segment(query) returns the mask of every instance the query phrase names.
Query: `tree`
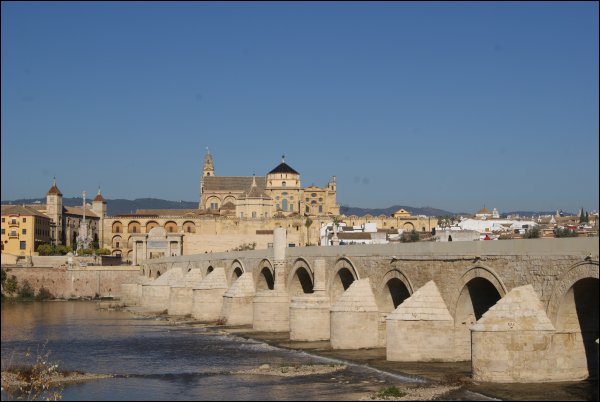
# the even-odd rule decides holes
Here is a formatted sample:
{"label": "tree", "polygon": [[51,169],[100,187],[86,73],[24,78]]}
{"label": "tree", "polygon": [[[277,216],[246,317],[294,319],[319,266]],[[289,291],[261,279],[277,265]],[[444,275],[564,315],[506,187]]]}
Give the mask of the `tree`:
{"label": "tree", "polygon": [[583,223],[586,222],[585,218],[585,214],[583,209],[582,207],[580,214],[579,223]]}
{"label": "tree", "polygon": [[571,237],[576,237],[578,236],[576,232],[576,231],[566,228],[556,228],[554,232],[556,238]]}
{"label": "tree", "polygon": [[539,238],[540,236],[540,231],[538,227],[537,226],[533,226],[533,227],[529,229],[524,233],[523,238],[526,239]]}
{"label": "tree", "polygon": [[40,256],[46,256],[54,254],[54,247],[50,244],[43,244],[39,245],[37,250]]}
{"label": "tree", "polygon": [[305,222],[305,226],[307,230],[307,245],[310,245],[310,233],[309,229],[313,222],[313,220],[309,217],[307,215]]}
{"label": "tree", "polygon": [[413,229],[412,231],[408,232],[403,232],[400,241],[404,243],[407,242],[418,242],[419,240],[419,234]]}
{"label": "tree", "polygon": [[18,289],[18,283],[17,279],[15,275],[11,275],[4,281],[3,286],[4,290],[10,294],[12,296]]}

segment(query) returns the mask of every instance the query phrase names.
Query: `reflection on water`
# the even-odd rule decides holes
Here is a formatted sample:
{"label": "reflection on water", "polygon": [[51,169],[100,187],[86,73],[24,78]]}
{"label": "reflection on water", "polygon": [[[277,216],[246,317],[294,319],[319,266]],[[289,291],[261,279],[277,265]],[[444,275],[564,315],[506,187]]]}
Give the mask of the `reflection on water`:
{"label": "reflection on water", "polygon": [[[357,366],[332,374],[306,377],[288,378],[264,376],[230,375],[231,371],[253,368],[265,363],[273,365],[317,363],[328,365],[329,361],[299,352],[279,349],[263,343],[218,333],[194,325],[173,325],[163,320],[136,317],[127,312],[111,311],[97,311],[95,302],[33,302],[29,303],[2,303],[2,366],[13,363],[29,350],[35,352],[43,345],[51,352],[51,359],[58,362],[63,369],[97,373],[118,374],[116,378],[97,380],[66,386],[63,395],[65,400],[277,400],[311,399],[315,400],[354,399],[389,382],[390,378],[384,373]],[[394,378],[393,383],[398,385],[398,379]]]}

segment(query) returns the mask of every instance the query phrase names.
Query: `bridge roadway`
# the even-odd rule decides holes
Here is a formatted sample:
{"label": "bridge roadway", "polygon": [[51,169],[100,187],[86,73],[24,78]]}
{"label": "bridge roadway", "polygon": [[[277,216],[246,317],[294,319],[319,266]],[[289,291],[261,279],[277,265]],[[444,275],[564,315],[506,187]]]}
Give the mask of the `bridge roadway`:
{"label": "bridge roadway", "polygon": [[445,361],[472,360],[474,379],[483,381],[514,382],[567,381],[598,376],[598,238],[542,239],[437,243],[431,242],[370,245],[287,248],[285,229],[275,229],[273,249],[180,256],[142,261],[136,283],[122,285],[124,303],[176,315],[190,314],[199,320],[220,322],[226,325],[252,325],[255,330],[290,332],[290,338],[296,340],[330,340],[333,348],[346,349],[386,347],[388,359],[400,361]]}

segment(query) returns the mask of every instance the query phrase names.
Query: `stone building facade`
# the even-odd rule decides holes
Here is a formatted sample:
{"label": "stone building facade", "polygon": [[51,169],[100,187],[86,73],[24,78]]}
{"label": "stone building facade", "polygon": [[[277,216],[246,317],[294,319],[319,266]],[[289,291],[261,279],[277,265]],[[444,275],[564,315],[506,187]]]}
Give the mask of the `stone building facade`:
{"label": "stone building facade", "polygon": [[[111,250],[112,255],[121,256],[126,262],[137,263],[145,257],[150,258],[158,256],[159,251],[151,255],[144,237],[157,227],[163,228],[166,236],[180,235],[179,241],[169,240],[170,248],[163,255],[186,255],[209,252],[218,252],[245,249],[265,249],[271,246],[274,228],[287,228],[289,245],[302,246],[319,243],[319,230],[325,224],[331,224],[333,217],[339,216],[340,211],[336,199],[336,181],[334,176],[325,187],[310,186],[302,187],[300,174],[283,160],[265,176],[216,176],[212,155],[208,151],[205,156],[200,187],[199,209],[166,209],[138,210],[135,214],[104,217],[102,245]],[[393,217],[387,216],[341,217],[349,225],[359,225],[367,223],[374,223],[383,230],[397,233],[397,229],[429,231],[437,224],[437,220],[404,214]]]}
{"label": "stone building facade", "polygon": [[[31,204],[22,206],[37,214],[49,218],[49,229],[41,229],[45,235],[37,234],[35,244],[35,249],[31,250],[36,253],[38,244],[48,243],[55,245],[61,245],[70,246],[75,250],[77,247],[77,239],[85,213],[85,218],[91,240],[101,247],[103,242],[103,223],[107,209],[106,202],[99,190],[92,202],[91,206],[87,204],[84,211],[83,207],[72,207],[63,205],[63,195],[57,186],[56,181],[54,181],[46,196],[46,204]],[[2,206],[7,208],[12,206]]]}

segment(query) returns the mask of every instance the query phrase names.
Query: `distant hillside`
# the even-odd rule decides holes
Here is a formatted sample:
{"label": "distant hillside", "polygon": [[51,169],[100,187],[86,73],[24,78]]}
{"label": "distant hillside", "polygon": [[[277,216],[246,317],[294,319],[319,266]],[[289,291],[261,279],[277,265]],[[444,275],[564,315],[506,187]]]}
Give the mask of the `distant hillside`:
{"label": "distant hillside", "polygon": [[[119,199],[107,199],[107,213],[111,216],[121,214],[128,214],[135,213],[137,209],[189,209],[198,207],[198,202],[178,201],[172,201],[150,198],[142,198],[133,200]],[[23,204],[46,203],[46,198],[38,199],[22,199],[10,201],[2,201],[2,204]],[[82,203],[82,198],[63,198],[63,204],[66,206],[80,206]],[[91,203],[92,199],[86,199],[86,202]]]}
{"label": "distant hillside", "polygon": [[[198,207],[198,202],[182,201],[173,201],[151,198],[143,198],[134,200],[118,199],[107,199],[107,212],[110,216],[135,213],[139,209],[193,209]],[[384,215],[390,216],[394,212],[402,208],[408,211],[413,215],[424,215],[433,217],[447,215],[461,215],[466,216],[470,213],[455,213],[440,209],[429,207],[424,207],[418,208],[407,206],[396,205],[386,208],[364,208],[345,206],[340,206],[340,213],[347,216],[352,215],[363,216],[369,214],[373,216]],[[557,211],[513,211],[500,214],[503,216],[517,214],[523,217],[528,217],[542,215],[554,215]],[[2,201],[1,204],[23,204],[46,203],[46,198],[40,198],[36,199],[23,199],[8,201]],[[82,203],[82,198],[63,198],[63,204],[66,206],[80,206]],[[573,215],[573,213],[565,212],[564,215]],[[92,199],[86,199],[86,202],[91,203]]]}
{"label": "distant hillside", "polygon": [[439,216],[448,215],[453,215],[455,213],[430,207],[423,207],[419,208],[397,205],[386,208],[374,208],[374,209],[343,206],[340,207],[340,213],[347,216],[352,215],[363,216],[369,214],[374,216],[383,215],[389,216],[393,213],[402,208],[414,215]]}

